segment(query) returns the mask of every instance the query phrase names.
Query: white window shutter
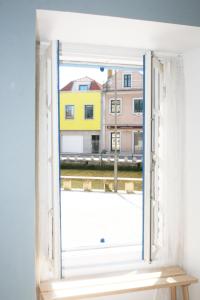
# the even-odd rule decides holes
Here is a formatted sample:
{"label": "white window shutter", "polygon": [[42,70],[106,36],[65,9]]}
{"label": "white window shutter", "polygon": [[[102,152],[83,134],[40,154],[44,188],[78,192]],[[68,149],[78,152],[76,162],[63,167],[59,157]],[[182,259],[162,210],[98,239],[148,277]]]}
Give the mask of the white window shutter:
{"label": "white window shutter", "polygon": [[61,271],[60,230],[60,206],[59,161],[59,102],[58,79],[58,41],[39,44],[37,48],[37,103],[36,107],[37,117],[36,124],[37,136],[36,153],[37,157],[36,174],[37,217],[37,245],[38,276],[42,280],[53,278],[60,278]]}
{"label": "white window shutter", "polygon": [[143,209],[144,213],[143,224],[143,259],[147,262],[151,262],[151,141],[152,143],[151,134],[152,134],[151,129],[151,116],[152,106],[151,108],[152,103],[151,99],[152,93],[152,55],[151,51],[147,51],[144,57],[144,96],[143,94],[144,102],[144,111],[143,132],[144,130],[143,141],[144,154],[143,161]]}
{"label": "white window shutter", "polygon": [[156,251],[159,247],[160,243],[160,226],[159,194],[159,152],[160,130],[160,101],[163,91],[162,87],[163,73],[162,65],[158,59],[154,57],[151,51],[147,51],[145,56],[144,63],[145,68],[144,77],[144,101],[145,99],[144,108],[144,168],[144,232],[143,236],[144,242],[144,250],[143,257],[145,261],[150,262],[154,259]]}
{"label": "white window shutter", "polygon": [[157,251],[161,243],[160,238],[160,210],[159,203],[160,197],[159,199],[160,173],[160,162],[159,158],[160,146],[160,101],[162,96],[163,90],[163,66],[159,59],[154,56],[152,58],[152,112],[151,129],[152,133],[151,136],[152,140],[151,145],[151,153],[152,157],[151,166],[151,222],[151,237],[152,255],[152,259],[154,258]]}
{"label": "white window shutter", "polygon": [[60,278],[61,274],[61,260],[60,237],[60,192],[59,169],[59,83],[58,85],[59,77],[59,42],[54,40],[48,48],[47,61],[47,115],[48,123],[47,121],[48,151],[48,199],[49,209],[48,213],[49,219],[49,228],[48,226],[49,234],[48,251],[49,259],[52,260],[53,274],[53,278]]}

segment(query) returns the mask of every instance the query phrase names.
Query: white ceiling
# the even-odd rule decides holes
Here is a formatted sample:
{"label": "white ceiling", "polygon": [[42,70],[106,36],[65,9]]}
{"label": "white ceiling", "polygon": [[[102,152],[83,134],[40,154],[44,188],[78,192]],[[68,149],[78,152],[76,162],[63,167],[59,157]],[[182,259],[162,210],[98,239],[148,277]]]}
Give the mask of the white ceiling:
{"label": "white ceiling", "polygon": [[37,40],[42,41],[55,40],[59,40],[64,43],[102,45],[116,47],[114,46],[120,47],[142,49],[149,49],[159,51],[181,53],[188,50],[196,48],[200,48],[200,27],[196,27],[163,23],[113,17],[101,16],[85,14],[65,12],[38,10],[37,13]]}

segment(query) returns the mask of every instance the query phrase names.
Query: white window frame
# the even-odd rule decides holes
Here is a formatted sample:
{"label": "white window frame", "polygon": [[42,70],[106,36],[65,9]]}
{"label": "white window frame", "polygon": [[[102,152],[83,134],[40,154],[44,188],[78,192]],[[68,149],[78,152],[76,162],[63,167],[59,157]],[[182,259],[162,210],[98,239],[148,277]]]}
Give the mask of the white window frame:
{"label": "white window frame", "polygon": [[[144,221],[144,261],[151,262],[151,213],[150,208],[151,210],[150,201],[150,179],[151,157],[151,153],[150,149],[151,145],[151,114],[145,113],[145,152],[144,161],[145,165],[144,184],[144,196],[145,200],[144,213],[145,216]],[[142,51],[141,53],[145,54],[146,58],[145,86],[145,96],[149,99],[151,99],[151,51]],[[55,262],[55,273],[57,277],[59,277],[59,273],[61,257],[58,256],[62,254],[59,253],[59,249],[55,251],[57,256]],[[151,101],[148,101],[144,111],[151,111]],[[103,63],[102,59],[98,62],[95,56],[93,64]],[[131,49],[130,54],[127,60],[131,62],[131,57],[134,55]],[[59,229],[60,231],[59,225],[54,232],[57,235],[59,235]],[[119,65],[123,66],[123,63],[117,64],[117,59],[115,56],[114,62],[115,60],[115,65]],[[70,55],[70,49],[68,49],[68,59]],[[120,132],[120,150],[121,148],[121,134]],[[77,57],[73,52],[73,58]],[[53,240],[59,240],[55,236]],[[108,60],[106,60],[104,64],[107,64]],[[56,64],[54,64],[54,68],[56,68]],[[143,264],[143,260],[139,263]],[[88,49],[89,52],[92,49]],[[75,58],[73,62],[76,62]],[[91,56],[95,53],[93,52]],[[62,58],[63,63],[63,55]],[[53,213],[57,214],[56,212]],[[100,52],[99,55],[100,57]]]}
{"label": "white window frame", "polygon": [[[110,152],[114,152],[116,150],[112,150],[112,134],[115,134],[115,131],[111,130],[113,131],[110,131]],[[118,132],[120,136],[120,147],[119,151],[121,151],[122,147],[121,148],[122,137],[121,139],[122,135],[120,130],[117,130],[117,134]]]}
{"label": "white window frame", "polygon": [[144,189],[143,187],[144,217],[144,221],[143,219],[144,225],[143,224],[144,231],[143,235],[144,243],[144,250],[143,257],[144,261],[150,263],[152,259],[152,248],[151,239],[152,231],[151,233],[152,228],[151,195],[151,170],[152,162],[151,143],[152,135],[151,128],[152,94],[152,52],[150,51],[146,51],[145,60],[145,73],[144,96],[144,108],[143,113],[144,113],[143,136],[143,145],[144,153],[143,160],[144,158],[143,166],[144,170],[143,177],[144,182],[143,183]]}
{"label": "white window frame", "polygon": [[36,150],[37,156],[36,177],[37,187],[36,185],[37,205],[37,221],[38,225],[37,236],[37,262],[38,260],[37,272],[42,280],[51,278],[60,279],[61,277],[61,258],[60,229],[60,193],[59,170],[59,118],[58,111],[59,107],[58,88],[58,41],[54,41],[40,45],[37,58],[40,62],[37,68],[37,79],[40,83],[39,87],[40,87],[37,97],[37,120],[36,118],[37,138]]}
{"label": "white window frame", "polygon": [[[115,115],[115,112],[112,112],[111,109],[111,102],[116,100],[114,99],[116,98],[111,97],[113,98],[109,98],[109,114],[111,115]],[[122,98],[117,98],[118,101],[120,101],[120,112],[118,113],[117,111],[117,115],[121,115],[123,113],[122,102]]]}
{"label": "white window frame", "polygon": [[[141,115],[144,113],[142,112],[135,112],[135,102],[136,100],[140,100],[144,101],[143,98],[141,97],[136,97],[138,98],[135,97],[133,98],[132,99],[132,114],[137,115]],[[143,108],[144,106],[144,102],[143,103]]]}

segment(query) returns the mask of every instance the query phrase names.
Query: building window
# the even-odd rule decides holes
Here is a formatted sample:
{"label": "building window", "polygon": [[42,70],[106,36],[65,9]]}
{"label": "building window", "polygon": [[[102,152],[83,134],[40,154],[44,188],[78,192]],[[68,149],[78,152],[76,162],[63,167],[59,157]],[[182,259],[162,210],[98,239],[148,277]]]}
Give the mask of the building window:
{"label": "building window", "polygon": [[79,89],[80,91],[84,91],[89,89],[88,85],[79,85]]}
{"label": "building window", "polygon": [[115,151],[115,144],[116,146],[116,150],[119,151],[120,151],[120,132],[117,132],[116,135],[113,131],[111,134],[111,151]]}
{"label": "building window", "polygon": [[142,155],[143,153],[143,132],[141,131],[137,131],[139,132],[134,132],[133,135],[133,154],[138,155]]}
{"label": "building window", "polygon": [[93,119],[94,115],[94,110],[93,105],[85,105],[85,119]]}
{"label": "building window", "polygon": [[116,107],[116,113],[120,113],[121,111],[121,101],[120,100],[116,100],[112,99],[114,100],[110,100],[110,113],[115,113],[115,105]]}
{"label": "building window", "polygon": [[65,108],[65,119],[74,119],[74,105],[66,105]]}
{"label": "building window", "polygon": [[134,99],[133,102],[133,113],[142,113],[143,111],[143,99]]}
{"label": "building window", "polygon": [[124,87],[127,88],[131,88],[131,74],[124,74]]}

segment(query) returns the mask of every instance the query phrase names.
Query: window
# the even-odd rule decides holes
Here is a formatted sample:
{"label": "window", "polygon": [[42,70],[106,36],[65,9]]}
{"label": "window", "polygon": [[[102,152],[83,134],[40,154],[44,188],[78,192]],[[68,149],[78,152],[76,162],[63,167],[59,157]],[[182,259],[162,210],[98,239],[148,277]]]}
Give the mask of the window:
{"label": "window", "polygon": [[138,155],[142,155],[143,149],[143,132],[141,131],[136,131],[138,132],[133,132],[133,154]]}
{"label": "window", "polygon": [[118,98],[118,100],[111,99],[113,100],[110,100],[110,113],[115,113],[115,105],[116,107],[116,112],[119,113],[121,112],[121,102]]}
{"label": "window", "polygon": [[133,113],[142,113],[143,111],[143,99],[134,99],[133,102]]}
{"label": "window", "polygon": [[65,119],[74,119],[74,105],[66,105],[65,108]]}
{"label": "window", "polygon": [[124,74],[124,87],[126,88],[130,88],[131,86],[131,74]]}
{"label": "window", "polygon": [[100,136],[98,135],[92,135],[92,153],[99,153],[99,148],[100,140]]}
{"label": "window", "polygon": [[115,134],[113,131],[111,134],[111,151],[115,151],[115,143],[116,145],[116,150],[119,151],[120,151],[120,132],[117,132],[115,136]]}
{"label": "window", "polygon": [[[76,273],[78,276],[83,275],[83,276],[87,275],[84,269],[88,268],[88,273],[92,274],[96,272],[98,266],[100,266],[99,273],[105,270],[103,265],[102,269],[101,257],[104,259],[105,266],[108,265],[107,269],[110,273],[110,267],[117,270],[125,267],[121,265],[121,261],[125,265],[129,265],[129,261],[134,263],[134,260],[142,258],[141,252],[142,246],[144,250],[143,256],[147,261],[149,258],[151,246],[150,233],[151,225],[148,218],[151,210],[148,192],[150,191],[150,187],[151,181],[146,177],[149,176],[150,172],[147,173],[151,160],[151,131],[152,126],[150,126],[151,120],[151,101],[146,101],[147,105],[145,109],[146,114],[145,114],[147,122],[145,122],[145,138],[148,137],[148,139],[145,145],[145,152],[148,156],[148,162],[145,157],[145,170],[146,174],[144,188],[146,188],[145,193],[146,200],[145,205],[141,205],[141,212],[144,206],[145,212],[145,216],[144,231],[144,236],[142,236],[142,224],[141,220],[139,226],[135,226],[134,221],[138,218],[137,214],[135,218],[132,213],[133,213],[132,205],[128,205],[127,209],[124,210],[123,219],[122,216],[120,206],[119,207],[119,213],[116,217],[116,219],[121,221],[119,225],[127,223],[128,229],[134,230],[130,237],[134,236],[134,240],[130,239],[129,233],[127,234],[128,230],[120,227],[121,235],[120,237],[119,232],[120,231],[116,230],[116,235],[114,230],[108,231],[106,227],[102,230],[102,226],[103,222],[99,222],[99,231],[95,229],[95,235],[97,231],[98,233],[97,239],[93,240],[93,232],[88,229],[94,229],[93,223],[94,217],[97,216],[90,211],[91,206],[88,205],[89,208],[86,212],[86,206],[83,200],[82,202],[83,206],[81,206],[85,209],[84,216],[85,220],[91,215],[90,224],[88,221],[88,226],[81,237],[76,239],[75,233],[70,229],[74,228],[78,231],[77,236],[80,237],[80,228],[82,229],[84,222],[78,222],[79,226],[65,226],[65,223],[62,223],[62,228],[65,228],[70,234],[70,236],[67,235],[65,230],[60,233],[60,212],[62,215],[62,222],[69,221],[69,218],[66,218],[64,210],[60,211],[59,206],[60,201],[59,200],[59,186],[61,180],[59,177],[59,168],[55,168],[54,165],[56,162],[59,167],[58,153],[54,153],[55,144],[58,144],[58,107],[56,106],[58,97],[54,92],[54,99],[51,93],[55,90],[58,94],[57,87],[59,86],[54,78],[55,76],[49,76],[48,80],[51,82],[52,79],[53,90],[52,88],[49,89],[49,96],[48,98],[49,102],[52,101],[52,111],[49,111],[44,105],[44,109],[46,109],[49,116],[48,129],[48,143],[46,149],[45,147],[47,153],[45,159],[46,164],[49,164],[51,168],[51,172],[46,172],[44,178],[44,182],[46,185],[46,177],[49,176],[48,187],[48,198],[46,197],[48,201],[45,205],[47,206],[46,213],[47,217],[43,223],[47,224],[47,229],[45,226],[44,233],[42,230],[41,239],[45,235],[48,240],[48,245],[45,240],[45,246],[44,250],[48,253],[49,260],[45,258],[45,272],[49,270],[48,263],[53,261],[53,276],[58,277],[61,269],[62,273],[63,271],[62,276],[66,276],[63,270],[67,270],[66,274],[68,275],[69,269],[66,267],[70,268],[70,274]],[[132,165],[132,159],[127,156],[125,157],[124,153],[119,153],[122,148],[125,153],[124,146],[127,146],[127,139],[124,134],[123,129],[127,129],[119,126],[118,132],[114,131],[114,126],[112,123],[109,128],[108,127],[109,133],[107,140],[108,140],[108,151],[109,153],[110,148],[113,152],[115,150],[119,151],[118,156],[118,160],[120,165],[122,160],[129,163],[130,160]],[[111,198],[109,193],[105,193],[106,201],[105,200],[105,208],[101,213],[96,209],[97,213],[101,218],[104,217],[106,212],[108,212],[106,218],[109,220],[116,226],[117,222],[114,220],[113,222],[112,214],[114,205],[110,205],[110,213],[106,206],[110,203],[106,200]],[[76,202],[69,202],[63,201],[68,205],[74,205],[74,213],[73,215],[66,205],[66,210],[71,216],[71,220],[75,222],[78,220],[80,215],[84,215],[82,209],[77,209]],[[84,112],[82,111],[82,119],[84,114],[85,119],[92,119],[94,116],[94,106],[90,104],[91,105],[86,105],[82,104],[82,109],[84,108]],[[72,186],[77,184],[66,179],[64,187],[64,180],[63,183],[63,192],[68,193],[70,189],[77,188],[76,186]],[[66,116],[74,117],[75,110],[75,106],[71,105],[65,105],[65,112]],[[95,253],[94,264],[86,260],[85,249],[85,245],[89,248],[87,253],[87,257],[91,257],[90,253],[93,251],[93,248],[98,248]],[[113,188],[114,184],[109,182],[102,182],[102,189],[114,190]],[[120,255],[120,261],[119,259],[119,255],[116,256],[116,260],[113,260],[113,254],[117,248],[120,243],[121,243],[120,247],[118,248],[120,252],[124,252],[123,259]],[[81,177],[81,186],[78,181],[78,188],[82,188],[84,183],[84,188],[89,189],[93,187],[93,186],[89,186],[89,182],[87,182],[87,186]],[[113,159],[114,155],[106,152],[104,156],[106,163],[108,160],[107,158],[109,154],[110,162],[113,165],[114,160]],[[49,67],[50,71],[55,72],[52,74],[56,74],[57,61],[55,58],[54,68]],[[61,239],[63,245],[65,245],[63,241],[67,237],[66,247],[59,248],[61,244],[59,241]],[[123,189],[125,189],[125,182],[118,182],[119,186],[120,191],[123,183]],[[74,257],[74,261],[72,264],[70,259],[64,254],[70,255]],[[90,139],[88,139],[90,143],[90,147],[91,149],[91,134],[96,135],[100,134],[97,132],[93,132],[95,133],[90,133]],[[91,194],[91,198],[96,198],[96,195],[93,196],[92,193],[84,194],[87,202],[87,196]],[[145,91],[150,93],[147,83],[150,82],[146,80],[145,82],[147,86],[145,86]],[[96,150],[96,144],[98,144],[98,140],[96,137],[92,139],[95,140],[95,152]],[[149,69],[149,74],[152,74],[146,62],[146,73]],[[102,204],[102,198],[103,193],[100,193],[99,200]],[[82,199],[82,195],[73,193],[77,197]],[[98,112],[95,106],[95,117],[97,117]],[[126,193],[125,196],[119,197],[124,199],[124,203],[129,202],[125,200]],[[65,263],[65,257],[67,257],[66,261],[70,262],[70,266]],[[131,133],[130,135],[130,150],[132,150],[131,140]],[[106,250],[110,255],[108,258],[105,254]],[[134,188],[142,182],[140,180],[139,183],[135,184]],[[46,133],[46,125],[44,128],[44,136]],[[138,215],[138,209],[134,209],[134,213],[135,211]],[[41,219],[43,222],[43,216],[41,210]],[[91,155],[92,158],[96,158],[95,155]],[[96,181],[94,181],[94,186],[96,188]],[[142,196],[137,194],[136,196],[142,198]],[[135,238],[136,234],[138,238],[136,242]],[[151,99],[151,92],[150,95],[147,99]],[[114,200],[116,205],[118,205],[115,200],[116,198],[115,196]],[[142,239],[144,242],[144,246],[141,242]],[[53,153],[54,160],[51,159]],[[71,197],[67,197],[70,201],[71,201]],[[141,213],[139,218],[143,218]],[[127,251],[129,251],[130,255],[127,255]],[[39,185],[43,188],[44,184]],[[123,78],[123,75],[120,74],[120,77]],[[43,148],[41,152],[43,154],[44,150]],[[123,242],[121,236],[124,236]],[[82,261],[85,264],[82,267]],[[72,243],[68,243],[69,239],[71,239],[70,242]],[[130,195],[132,199],[134,195]],[[47,72],[47,76],[50,73],[50,72]],[[110,250],[110,245],[113,246]],[[44,257],[43,252],[41,257]],[[52,84],[47,85],[51,87]],[[112,193],[116,196],[118,194]],[[55,54],[60,52],[56,51]],[[97,159],[100,157],[98,154]],[[129,98],[133,99],[133,96]],[[41,104],[43,103],[41,98]],[[56,149],[59,149],[58,145]],[[96,172],[94,176],[97,176]],[[118,177],[121,175],[118,173]],[[138,227],[140,230],[138,233]],[[78,246],[80,249],[77,250]],[[97,259],[100,258],[99,262]],[[119,94],[121,91],[119,89]],[[61,236],[62,232],[64,234]],[[131,243],[131,248],[130,245],[130,241]],[[80,260],[81,262],[79,266]]]}
{"label": "window", "polygon": [[93,111],[93,105],[85,105],[85,119],[93,119],[94,112]]}
{"label": "window", "polygon": [[88,86],[89,85],[79,85],[79,89],[80,91],[84,91],[89,89]]}

